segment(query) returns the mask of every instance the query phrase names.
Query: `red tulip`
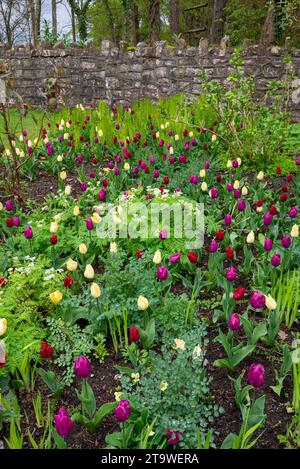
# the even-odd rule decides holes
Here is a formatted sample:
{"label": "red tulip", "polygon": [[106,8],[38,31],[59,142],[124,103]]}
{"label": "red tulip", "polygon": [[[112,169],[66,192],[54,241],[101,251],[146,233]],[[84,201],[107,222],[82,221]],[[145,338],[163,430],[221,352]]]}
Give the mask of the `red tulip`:
{"label": "red tulip", "polygon": [[140,335],[138,329],[136,327],[132,327],[130,330],[129,335],[130,341],[133,342],[138,342],[140,338]]}
{"label": "red tulip", "polygon": [[191,263],[196,264],[197,264],[198,260],[198,256],[196,252],[192,251],[190,251],[187,255],[188,258]]}

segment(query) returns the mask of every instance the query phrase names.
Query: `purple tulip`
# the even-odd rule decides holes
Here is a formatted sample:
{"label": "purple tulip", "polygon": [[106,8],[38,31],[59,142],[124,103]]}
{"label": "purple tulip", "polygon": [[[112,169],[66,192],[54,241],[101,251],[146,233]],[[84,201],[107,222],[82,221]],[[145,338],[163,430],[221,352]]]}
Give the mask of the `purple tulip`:
{"label": "purple tulip", "polygon": [[207,160],[204,164],[205,169],[208,170],[210,168],[210,164]]}
{"label": "purple tulip", "polygon": [[32,229],[30,225],[29,225],[25,228],[24,232],[24,236],[27,238],[25,239],[32,239],[33,237],[33,233]]}
{"label": "purple tulip", "polygon": [[263,217],[264,224],[265,226],[269,226],[272,222],[273,218],[273,216],[268,212],[264,214],[264,219]]}
{"label": "purple tulip", "polygon": [[296,218],[298,215],[298,209],[296,207],[292,207],[290,211],[289,212],[289,216],[292,218]]}
{"label": "purple tulip", "polygon": [[159,235],[161,240],[164,240],[168,238],[168,233],[166,229],[162,229],[160,233],[160,235]]}
{"label": "purple tulip", "polygon": [[272,266],[274,267],[278,267],[281,263],[281,258],[280,254],[276,253],[275,253],[272,258],[271,261]]}
{"label": "purple tulip", "polygon": [[63,437],[67,437],[70,433],[72,430],[74,426],[74,424],[70,417],[68,413],[64,408],[60,408],[58,412],[54,417],[55,428],[57,433],[61,436]]}
{"label": "purple tulip", "polygon": [[246,202],[242,199],[240,199],[237,205],[239,211],[241,212],[245,211],[246,207]]}
{"label": "purple tulip", "polygon": [[190,145],[189,141],[188,143],[187,141],[185,144],[185,150],[186,152],[189,151]]}
{"label": "purple tulip", "polygon": [[236,159],[232,162],[232,166],[235,168],[237,168],[239,165],[238,161]]}
{"label": "purple tulip", "polygon": [[297,157],[295,161],[296,165],[299,166],[300,164],[300,157]]}
{"label": "purple tulip", "polygon": [[250,305],[255,309],[261,309],[265,307],[266,300],[265,295],[264,295],[258,291],[256,291],[252,293],[252,294],[249,301]]}
{"label": "purple tulip", "polygon": [[114,173],[117,177],[120,173],[120,171],[118,167],[115,167],[114,169]]}
{"label": "purple tulip", "polygon": [[133,169],[133,174],[136,175],[139,173],[139,167],[137,166],[136,165]]}
{"label": "purple tulip", "polygon": [[210,249],[209,247],[211,253],[213,253],[217,252],[218,248],[219,247],[217,242],[214,240],[213,240],[210,245]]}
{"label": "purple tulip", "polygon": [[150,163],[150,164],[154,164],[155,162],[155,158],[152,154],[149,159]]}
{"label": "purple tulip", "polygon": [[79,356],[75,361],[74,366],[75,375],[81,378],[86,378],[90,375],[91,371],[91,364],[89,360],[85,357],[83,356]]}
{"label": "purple tulip", "polygon": [[163,266],[158,267],[156,274],[157,278],[159,281],[163,281],[167,279],[169,274],[168,269],[165,265],[161,265]]}
{"label": "purple tulip", "polygon": [[88,218],[86,221],[86,227],[89,231],[93,230],[93,222],[91,218]]}
{"label": "purple tulip", "polygon": [[78,155],[77,158],[77,162],[78,164],[82,164],[84,160],[84,159],[82,155]]}
{"label": "purple tulip", "polygon": [[105,202],[106,198],[106,190],[103,188],[98,194],[98,200],[102,202]]}
{"label": "purple tulip", "polygon": [[281,243],[282,247],[287,248],[289,248],[291,246],[291,242],[292,242],[290,237],[288,236],[286,236],[282,238]]}
{"label": "purple tulip", "polygon": [[227,267],[226,275],[226,279],[231,282],[232,282],[236,279],[237,275],[237,271],[235,267],[229,267],[228,269]]}
{"label": "purple tulip", "polygon": [[81,191],[85,192],[87,189],[87,184],[84,180],[82,183],[81,181],[80,187]]}
{"label": "purple tulip", "polygon": [[12,199],[11,201],[10,199],[5,202],[5,207],[7,211],[12,211],[14,209],[14,205]]}
{"label": "purple tulip", "polygon": [[30,145],[28,148],[28,154],[32,154],[33,153],[33,149]]}
{"label": "purple tulip", "polygon": [[197,175],[191,175],[190,178],[190,183],[194,185],[197,185],[199,183],[199,179]]}
{"label": "purple tulip", "polygon": [[241,196],[242,195],[240,190],[239,189],[235,189],[234,192],[234,197],[235,199],[239,199]]}
{"label": "purple tulip", "polygon": [[175,159],[172,155],[169,159],[169,162],[172,166],[174,164],[175,160]]}
{"label": "purple tulip", "polygon": [[240,318],[238,314],[236,313],[232,313],[230,317],[229,316],[228,325],[229,329],[233,331],[237,331],[240,327]]}
{"label": "purple tulip", "polygon": [[227,188],[227,189],[230,193],[233,189],[233,183],[228,183]]}
{"label": "purple tulip", "polygon": [[99,139],[97,135],[94,139],[94,143],[96,144],[99,143]]}
{"label": "purple tulip", "polygon": [[108,168],[112,170],[114,167],[114,162],[113,161],[109,161],[108,166]]}
{"label": "purple tulip", "polygon": [[218,189],[215,187],[214,186],[211,190],[211,197],[212,199],[216,199],[218,196]]}
{"label": "purple tulip", "polygon": [[269,238],[265,238],[264,245],[264,249],[267,251],[271,251],[272,249],[273,244],[271,239]]}
{"label": "purple tulip", "polygon": [[179,253],[175,253],[173,254],[169,257],[169,261],[171,264],[175,264],[179,262],[181,258],[181,254]]}
{"label": "purple tulip", "polygon": [[15,215],[14,217],[13,215],[13,222],[14,226],[18,227],[19,225],[20,227],[20,219],[19,217]]}
{"label": "purple tulip", "polygon": [[121,160],[122,161],[120,156],[118,155],[116,155],[115,158],[116,163],[119,165],[121,164]]}
{"label": "purple tulip", "polygon": [[232,222],[232,216],[230,214],[226,214],[228,215],[225,215],[224,220],[225,225],[229,226]]}
{"label": "purple tulip", "polygon": [[120,422],[124,422],[128,420],[130,416],[131,412],[131,408],[130,404],[128,400],[120,400],[118,403],[117,407],[115,409],[115,415],[116,419]]}
{"label": "purple tulip", "polygon": [[159,178],[159,174],[160,175],[158,170],[156,168],[153,173],[153,177],[156,179]]}
{"label": "purple tulip", "polygon": [[162,138],[159,142],[159,146],[162,147],[163,147],[165,142],[164,141]]}
{"label": "purple tulip", "polygon": [[259,388],[264,385],[265,379],[265,371],[264,367],[260,364],[252,364],[249,369],[248,374],[248,382],[255,388]]}

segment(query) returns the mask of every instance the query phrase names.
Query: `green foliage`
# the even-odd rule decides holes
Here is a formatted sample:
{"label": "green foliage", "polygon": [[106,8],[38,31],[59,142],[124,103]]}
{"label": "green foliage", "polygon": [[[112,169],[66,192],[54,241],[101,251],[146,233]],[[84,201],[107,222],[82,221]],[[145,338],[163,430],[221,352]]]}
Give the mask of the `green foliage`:
{"label": "green foliage", "polygon": [[281,320],[285,322],[286,326],[290,329],[293,325],[295,321],[300,317],[298,311],[300,304],[300,270],[295,270],[289,272],[285,274],[282,273],[280,277],[277,281],[273,289],[272,295],[276,300]]}
{"label": "green foliage", "polygon": [[248,0],[246,3],[239,0],[228,0],[225,7],[226,17],[226,32],[230,37],[231,42],[233,46],[241,45],[245,38],[249,39],[254,44],[259,42],[262,29],[266,15],[268,6],[266,1],[262,0]]}
{"label": "green foliage", "polygon": [[207,374],[203,365],[204,355],[202,348],[205,342],[205,326],[200,326],[194,330],[179,337],[185,341],[185,350],[174,350],[170,345],[162,346],[162,355],[151,354],[152,372],[144,374],[136,385],[125,375],[122,380],[123,387],[136,411],[148,408],[150,419],[156,417],[156,425],[161,433],[165,433],[166,428],[182,432],[181,447],[192,448],[197,444],[197,427],[202,435],[206,435],[210,425],[222,410],[213,402],[213,398],[209,392],[209,386],[211,379]]}
{"label": "green foliage", "polygon": [[49,341],[54,348],[56,355],[56,357],[54,361],[56,365],[62,369],[62,383],[69,386],[72,384],[75,375],[74,372],[74,362],[76,358],[82,355],[87,356],[93,351],[93,338],[91,334],[86,328],[82,329],[76,324],[68,326],[64,323],[62,319],[49,318],[46,320],[49,331]]}

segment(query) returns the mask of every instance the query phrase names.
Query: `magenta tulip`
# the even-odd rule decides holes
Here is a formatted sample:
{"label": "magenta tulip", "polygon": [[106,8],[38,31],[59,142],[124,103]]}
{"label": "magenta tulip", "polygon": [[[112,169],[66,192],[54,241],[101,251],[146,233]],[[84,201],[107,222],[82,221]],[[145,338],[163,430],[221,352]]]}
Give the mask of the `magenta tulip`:
{"label": "magenta tulip", "polygon": [[159,281],[163,281],[167,279],[169,274],[168,269],[165,265],[161,265],[163,266],[158,267],[156,274],[157,278]]}
{"label": "magenta tulip", "polygon": [[74,366],[75,375],[81,378],[86,378],[90,375],[91,371],[91,364],[89,360],[85,357],[83,356],[79,356],[75,361]]}
{"label": "magenta tulip", "polygon": [[120,400],[118,403],[117,407],[115,409],[115,415],[116,419],[120,422],[124,422],[128,420],[130,416],[131,412],[131,408],[130,404],[128,400]]}
{"label": "magenta tulip", "polygon": [[68,413],[64,408],[60,408],[58,412],[54,417],[55,428],[57,433],[61,436],[63,437],[67,437],[70,433],[72,430],[74,426],[74,424],[70,417]]}
{"label": "magenta tulip", "polygon": [[240,327],[240,318],[238,314],[236,313],[232,313],[230,317],[229,316],[228,325],[229,329],[233,331],[237,331]]}
{"label": "magenta tulip", "polygon": [[248,374],[248,382],[255,388],[259,388],[264,385],[265,379],[265,371],[264,367],[260,364],[252,364],[249,369]]}
{"label": "magenta tulip", "polygon": [[265,295],[264,295],[258,291],[256,291],[252,293],[252,294],[249,301],[250,305],[255,309],[260,309],[264,308],[266,300]]}

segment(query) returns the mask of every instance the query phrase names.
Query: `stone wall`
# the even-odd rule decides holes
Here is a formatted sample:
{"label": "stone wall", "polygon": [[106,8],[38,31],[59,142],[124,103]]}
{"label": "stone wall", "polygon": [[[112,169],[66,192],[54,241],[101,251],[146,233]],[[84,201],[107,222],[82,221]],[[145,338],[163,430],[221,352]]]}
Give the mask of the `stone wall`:
{"label": "stone wall", "polygon": [[[108,41],[103,41],[100,48],[89,47],[81,48],[77,47],[63,48],[63,44],[57,44],[54,48],[44,47],[37,49],[20,46],[14,50],[0,49],[0,58],[8,62],[11,68],[15,89],[26,101],[35,106],[42,106],[46,104],[46,98],[42,91],[44,78],[57,76],[64,104],[71,106],[80,103],[86,103],[102,99],[109,103],[129,102],[146,97],[155,99],[183,91],[188,96],[197,96],[201,89],[200,72],[204,70],[212,78],[224,81],[230,71],[230,61],[232,49],[227,48],[226,40],[218,47],[210,47],[205,39],[202,39],[198,48],[187,48],[183,40],[175,49],[162,42],[157,42],[151,47],[141,42],[134,51],[126,51],[123,42],[118,48]],[[269,80],[283,77],[285,73],[284,58],[287,52],[284,48],[274,47],[266,49],[259,46],[250,46],[245,44],[243,54],[246,72],[255,74],[258,93],[263,92]],[[296,117],[300,115],[299,82],[295,81],[295,88],[293,110]],[[297,75],[300,79],[300,50],[292,50],[291,53]]]}

